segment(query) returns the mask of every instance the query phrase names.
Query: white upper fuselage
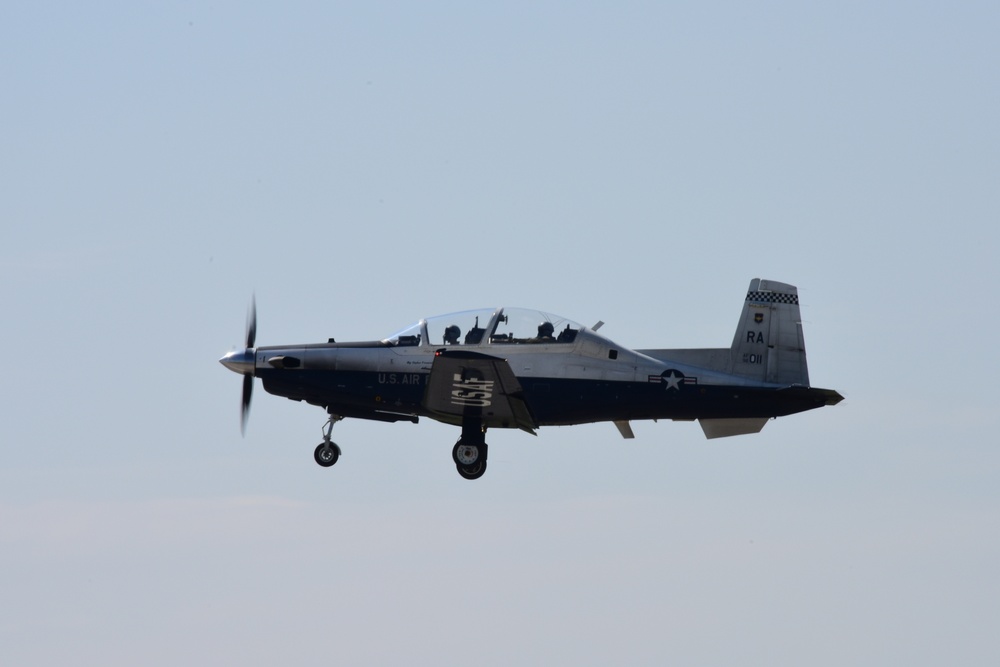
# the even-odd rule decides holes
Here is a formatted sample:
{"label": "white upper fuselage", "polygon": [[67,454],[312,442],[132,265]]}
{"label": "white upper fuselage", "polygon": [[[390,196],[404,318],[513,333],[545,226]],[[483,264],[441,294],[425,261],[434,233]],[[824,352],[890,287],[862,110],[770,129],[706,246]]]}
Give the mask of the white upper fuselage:
{"label": "white upper fuselage", "polygon": [[[684,351],[678,351],[677,361],[659,352],[655,358],[619,345],[593,330],[570,320],[539,311],[520,308],[499,308],[467,311],[423,319],[376,344],[321,344],[257,348],[255,368],[271,368],[273,359],[288,356],[301,360],[300,369],[351,372],[379,372],[386,382],[403,384],[415,381],[410,375],[428,373],[437,350],[467,350],[505,359],[518,378],[574,379],[613,382],[645,382],[650,377],[659,377],[666,369],[675,369],[690,377],[698,377],[699,384],[740,385],[749,384],[742,378],[683,362]],[[542,337],[537,330],[545,323],[551,324],[551,335]]]}

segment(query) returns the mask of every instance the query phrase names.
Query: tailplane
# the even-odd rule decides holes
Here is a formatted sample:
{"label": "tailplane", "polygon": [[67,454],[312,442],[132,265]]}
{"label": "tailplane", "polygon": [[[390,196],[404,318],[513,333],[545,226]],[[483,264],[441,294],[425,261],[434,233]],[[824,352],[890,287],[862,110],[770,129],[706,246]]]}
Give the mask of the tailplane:
{"label": "tailplane", "polygon": [[844,398],[836,391],[810,387],[798,296],[796,286],[769,280],[754,279],[750,283],[731,348],[667,349],[637,350],[641,353],[667,364],[690,367],[691,373],[708,372],[729,375],[715,378],[717,385],[751,386],[757,391],[757,396],[769,395],[773,398],[755,407],[748,404],[732,405],[723,410],[707,409],[694,417],[699,420],[708,439],[760,432],[770,418],[837,404]]}
{"label": "tailplane", "polygon": [[809,380],[797,289],[791,285],[769,280],[753,279],[750,284],[731,349],[731,374],[757,381],[780,384],[809,386]]}

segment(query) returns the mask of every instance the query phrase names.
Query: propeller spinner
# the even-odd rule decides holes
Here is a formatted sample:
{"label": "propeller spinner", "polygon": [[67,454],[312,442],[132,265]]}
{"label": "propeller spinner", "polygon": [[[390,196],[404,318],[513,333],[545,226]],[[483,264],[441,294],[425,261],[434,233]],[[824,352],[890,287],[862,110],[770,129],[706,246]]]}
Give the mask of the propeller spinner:
{"label": "propeller spinner", "polygon": [[243,383],[241,406],[241,434],[245,434],[252,394],[255,369],[255,351],[254,347],[256,335],[256,315],[255,298],[252,298],[247,317],[245,349],[229,352],[219,360],[221,364],[231,370],[244,376]]}

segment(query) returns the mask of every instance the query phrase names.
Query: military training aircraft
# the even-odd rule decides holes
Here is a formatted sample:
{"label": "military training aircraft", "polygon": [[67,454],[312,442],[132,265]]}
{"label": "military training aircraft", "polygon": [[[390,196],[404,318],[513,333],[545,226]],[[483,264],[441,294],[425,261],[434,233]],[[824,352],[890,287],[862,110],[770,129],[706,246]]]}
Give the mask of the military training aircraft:
{"label": "military training aircraft", "polygon": [[532,434],[541,426],[613,422],[624,438],[632,438],[631,420],[698,420],[708,439],[759,432],[769,419],[836,404],[844,398],[837,391],[810,387],[797,290],[793,285],[755,278],[750,283],[731,348],[629,350],[598,334],[602,321],[589,328],[545,312],[516,308],[483,309],[427,318],[380,341],[256,347],[256,310],[253,302],[248,316],[245,349],[229,352],[219,362],[244,377],[241,418],[244,431],[255,377],[260,378],[266,392],[323,407],[329,416],[313,457],[324,468],[336,464],[342,451],[331,439],[333,425],[344,418],[417,423],[422,416],[461,427],[461,435],[451,454],[460,476],[477,480],[486,470],[488,447],[484,438],[489,428],[518,428]]}

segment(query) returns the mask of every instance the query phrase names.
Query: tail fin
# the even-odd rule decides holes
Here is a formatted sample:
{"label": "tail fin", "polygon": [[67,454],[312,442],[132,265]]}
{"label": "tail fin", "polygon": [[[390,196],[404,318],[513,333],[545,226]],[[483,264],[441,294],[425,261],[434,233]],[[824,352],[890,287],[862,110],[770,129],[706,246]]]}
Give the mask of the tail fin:
{"label": "tail fin", "polygon": [[735,375],[762,382],[809,386],[809,381],[797,290],[795,286],[769,280],[753,279],[750,284],[731,350],[731,372]]}

